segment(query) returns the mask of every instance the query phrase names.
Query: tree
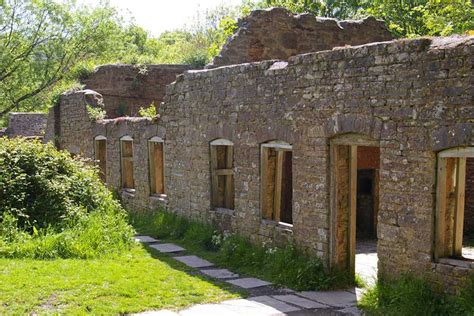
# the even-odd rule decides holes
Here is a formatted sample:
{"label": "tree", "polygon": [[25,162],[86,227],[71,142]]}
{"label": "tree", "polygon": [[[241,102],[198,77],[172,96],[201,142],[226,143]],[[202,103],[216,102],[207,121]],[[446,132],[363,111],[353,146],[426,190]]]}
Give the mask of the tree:
{"label": "tree", "polygon": [[105,6],[89,9],[82,7],[77,7],[72,1],[60,4],[51,0],[5,0],[0,6],[0,118],[12,110],[44,108],[44,95],[57,84],[65,80],[74,73],[74,67],[84,62],[92,60],[107,60],[111,56],[117,54],[117,50],[125,50],[125,45],[114,45],[123,39],[123,33],[115,9]]}

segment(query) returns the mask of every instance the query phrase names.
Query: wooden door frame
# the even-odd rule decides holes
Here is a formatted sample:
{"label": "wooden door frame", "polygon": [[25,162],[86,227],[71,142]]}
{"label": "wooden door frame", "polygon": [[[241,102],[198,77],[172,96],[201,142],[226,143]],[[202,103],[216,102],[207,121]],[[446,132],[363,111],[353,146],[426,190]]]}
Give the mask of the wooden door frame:
{"label": "wooden door frame", "polygon": [[336,199],[337,194],[335,164],[337,160],[337,146],[350,146],[349,167],[349,184],[350,196],[349,204],[350,212],[348,230],[349,239],[348,244],[349,248],[347,252],[348,256],[347,260],[348,266],[344,267],[353,275],[355,275],[355,262],[356,240],[356,215],[357,181],[357,149],[359,146],[374,147],[380,147],[378,142],[364,135],[350,133],[338,136],[330,140],[329,145],[329,149],[330,157],[329,161],[330,185],[330,218],[329,267],[337,267],[337,255],[338,251],[337,246],[337,224],[338,212]]}

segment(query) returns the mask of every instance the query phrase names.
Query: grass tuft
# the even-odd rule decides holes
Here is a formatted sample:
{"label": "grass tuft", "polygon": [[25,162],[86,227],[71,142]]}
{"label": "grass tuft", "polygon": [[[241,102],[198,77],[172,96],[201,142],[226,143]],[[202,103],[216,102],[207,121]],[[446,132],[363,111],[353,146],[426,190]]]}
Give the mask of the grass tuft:
{"label": "grass tuft", "polygon": [[432,287],[429,281],[408,274],[402,276],[397,280],[383,282],[379,282],[373,287],[368,289],[360,301],[359,306],[368,315],[398,315],[402,316],[421,315],[474,315],[474,274],[469,279],[467,285],[462,291],[460,296],[450,296],[445,294],[441,294]]}

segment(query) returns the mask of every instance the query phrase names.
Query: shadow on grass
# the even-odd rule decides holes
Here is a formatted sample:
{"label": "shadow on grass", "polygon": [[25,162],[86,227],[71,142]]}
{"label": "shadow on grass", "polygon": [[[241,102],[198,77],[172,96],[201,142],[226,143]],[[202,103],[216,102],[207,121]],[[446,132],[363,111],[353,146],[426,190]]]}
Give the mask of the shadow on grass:
{"label": "shadow on grass", "polygon": [[[179,256],[184,255],[195,255],[187,250],[171,254],[160,253],[159,251],[149,247],[154,244],[160,244],[169,241],[165,240],[166,241],[162,241],[150,243],[142,243],[142,245],[152,258],[159,260],[164,263],[165,263],[171,268],[185,273],[193,277],[196,277],[203,281],[210,283],[218,287],[223,290],[230,292],[228,293],[239,295],[240,298],[244,298],[248,296],[248,292],[243,289],[238,288],[224,281],[210,277],[200,272],[198,268],[189,267],[184,264],[173,258],[173,255]],[[216,268],[214,265],[212,268]]]}

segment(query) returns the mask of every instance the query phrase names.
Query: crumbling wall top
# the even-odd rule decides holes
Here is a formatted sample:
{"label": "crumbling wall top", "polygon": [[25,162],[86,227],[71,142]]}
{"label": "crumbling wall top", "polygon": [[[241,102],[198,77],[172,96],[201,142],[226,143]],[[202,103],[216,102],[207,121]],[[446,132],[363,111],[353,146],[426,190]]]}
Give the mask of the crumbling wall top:
{"label": "crumbling wall top", "polygon": [[238,22],[239,27],[234,35],[228,41],[220,53],[207,68],[272,59],[281,59],[285,60],[294,55],[331,49],[337,46],[354,45],[359,45],[372,42],[388,41],[394,38],[387,28],[384,22],[371,17],[360,20],[339,21],[335,19],[316,17],[311,14],[305,14],[295,15],[283,8],[273,8],[265,10],[256,10]]}

